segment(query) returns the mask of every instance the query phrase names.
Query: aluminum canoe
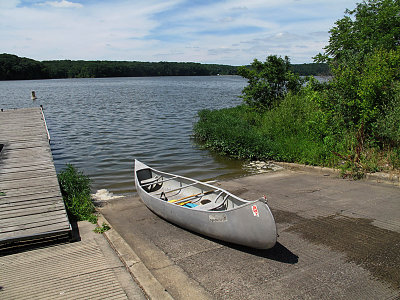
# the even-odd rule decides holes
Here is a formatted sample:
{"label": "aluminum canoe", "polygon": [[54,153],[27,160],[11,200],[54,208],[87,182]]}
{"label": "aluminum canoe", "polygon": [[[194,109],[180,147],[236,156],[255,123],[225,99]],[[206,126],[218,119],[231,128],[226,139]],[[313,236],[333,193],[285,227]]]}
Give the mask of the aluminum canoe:
{"label": "aluminum canoe", "polygon": [[232,243],[260,249],[269,249],[275,245],[277,238],[277,232],[274,218],[268,206],[263,198],[252,201],[245,200],[213,185],[185,177],[156,170],[135,159],[135,183],[137,192],[146,206],[156,214],[175,224],[190,230],[213,238]]}

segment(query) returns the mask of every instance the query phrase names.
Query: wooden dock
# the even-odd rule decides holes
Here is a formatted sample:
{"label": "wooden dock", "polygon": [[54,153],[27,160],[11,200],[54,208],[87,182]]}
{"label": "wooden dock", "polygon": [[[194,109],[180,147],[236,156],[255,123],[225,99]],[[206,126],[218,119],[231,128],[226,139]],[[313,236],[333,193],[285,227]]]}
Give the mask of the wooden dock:
{"label": "wooden dock", "polygon": [[67,238],[71,233],[71,228],[61,194],[54,165],[49,142],[50,138],[42,109],[37,108],[21,109],[0,111],[0,249],[8,248],[16,244],[35,243],[44,239]]}

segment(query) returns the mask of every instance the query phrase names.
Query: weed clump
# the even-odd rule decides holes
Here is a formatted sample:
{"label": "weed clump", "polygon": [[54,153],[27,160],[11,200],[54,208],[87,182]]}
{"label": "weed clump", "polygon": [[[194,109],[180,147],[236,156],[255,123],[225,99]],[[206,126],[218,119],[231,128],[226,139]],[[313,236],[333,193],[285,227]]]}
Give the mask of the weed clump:
{"label": "weed clump", "polygon": [[90,189],[90,181],[89,177],[83,174],[83,172],[78,171],[73,165],[67,164],[66,168],[57,175],[61,191],[69,216],[79,221],[86,220],[92,223],[97,223],[97,218],[94,214],[95,208],[91,200]]}
{"label": "weed clump", "polygon": [[97,227],[93,230],[95,233],[99,233],[100,234],[105,232],[111,229],[111,228],[107,223],[103,222],[102,225],[103,226],[95,226]]}

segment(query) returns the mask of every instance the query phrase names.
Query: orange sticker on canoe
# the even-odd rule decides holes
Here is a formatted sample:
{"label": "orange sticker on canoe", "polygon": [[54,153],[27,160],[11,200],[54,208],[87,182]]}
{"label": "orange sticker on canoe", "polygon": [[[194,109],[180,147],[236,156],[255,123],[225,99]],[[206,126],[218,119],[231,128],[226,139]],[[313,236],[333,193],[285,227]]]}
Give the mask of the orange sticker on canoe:
{"label": "orange sticker on canoe", "polygon": [[259,214],[258,209],[256,205],[253,205],[252,207],[253,215],[257,217],[259,217]]}

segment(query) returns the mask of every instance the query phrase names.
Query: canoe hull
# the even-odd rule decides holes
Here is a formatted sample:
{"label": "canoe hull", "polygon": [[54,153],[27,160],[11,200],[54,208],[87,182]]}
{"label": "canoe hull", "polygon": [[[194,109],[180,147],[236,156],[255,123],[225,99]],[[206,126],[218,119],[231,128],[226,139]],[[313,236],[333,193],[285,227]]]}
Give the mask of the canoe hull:
{"label": "canoe hull", "polygon": [[148,167],[139,162],[135,163],[135,182],[137,191],[144,204],[151,210],[158,215],[173,223],[190,230],[210,237],[228,242],[260,249],[267,249],[271,248],[275,245],[277,236],[276,225],[271,212],[267,204],[260,200],[252,201],[248,201],[239,207],[232,209],[220,211],[197,210],[173,204],[155,197],[144,190],[139,183],[136,173],[139,169]]}

